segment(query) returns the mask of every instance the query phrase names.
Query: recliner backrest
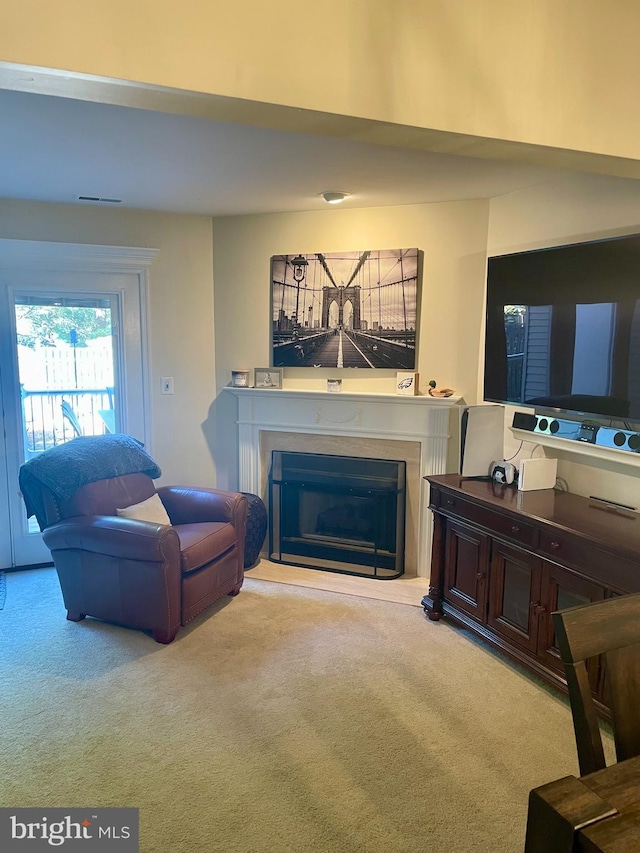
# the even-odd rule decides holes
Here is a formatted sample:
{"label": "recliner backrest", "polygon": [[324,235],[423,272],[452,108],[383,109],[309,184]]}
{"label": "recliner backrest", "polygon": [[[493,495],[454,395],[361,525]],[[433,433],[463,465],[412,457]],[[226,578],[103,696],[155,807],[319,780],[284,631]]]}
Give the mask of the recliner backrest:
{"label": "recliner backrest", "polygon": [[136,504],[152,496],[156,491],[153,479],[145,473],[134,473],[117,477],[95,481],[80,487],[69,499],[62,501],[53,494],[50,490],[43,486],[42,490],[47,518],[47,525],[66,518],[94,515],[116,515],[116,509]]}

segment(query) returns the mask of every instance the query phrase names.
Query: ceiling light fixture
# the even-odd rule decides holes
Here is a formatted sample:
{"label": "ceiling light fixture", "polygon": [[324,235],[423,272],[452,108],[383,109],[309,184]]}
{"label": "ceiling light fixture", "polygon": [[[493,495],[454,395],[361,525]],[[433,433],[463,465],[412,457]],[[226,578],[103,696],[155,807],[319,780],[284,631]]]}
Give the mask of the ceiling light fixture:
{"label": "ceiling light fixture", "polygon": [[344,192],[330,191],[322,192],[322,196],[325,201],[330,204],[338,204],[344,201],[348,194]]}

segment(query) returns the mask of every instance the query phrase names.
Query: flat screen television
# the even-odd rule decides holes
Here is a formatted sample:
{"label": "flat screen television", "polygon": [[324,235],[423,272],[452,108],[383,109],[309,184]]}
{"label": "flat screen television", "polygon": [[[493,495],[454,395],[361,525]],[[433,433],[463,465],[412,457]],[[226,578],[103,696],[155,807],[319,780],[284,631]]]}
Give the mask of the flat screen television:
{"label": "flat screen television", "polygon": [[565,413],[573,419],[591,419],[613,425],[640,424],[640,234],[492,257],[488,259],[484,383],[485,401],[516,404],[547,412]]}

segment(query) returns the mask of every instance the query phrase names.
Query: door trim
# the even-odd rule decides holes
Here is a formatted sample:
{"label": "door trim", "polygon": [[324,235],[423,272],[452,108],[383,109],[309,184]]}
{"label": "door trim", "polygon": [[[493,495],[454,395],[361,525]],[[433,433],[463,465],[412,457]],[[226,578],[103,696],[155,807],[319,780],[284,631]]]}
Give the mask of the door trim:
{"label": "door trim", "polygon": [[77,270],[140,273],[147,270],[157,254],[158,249],[130,247],[6,239],[0,237],[0,270],[25,270],[45,268],[49,270]]}

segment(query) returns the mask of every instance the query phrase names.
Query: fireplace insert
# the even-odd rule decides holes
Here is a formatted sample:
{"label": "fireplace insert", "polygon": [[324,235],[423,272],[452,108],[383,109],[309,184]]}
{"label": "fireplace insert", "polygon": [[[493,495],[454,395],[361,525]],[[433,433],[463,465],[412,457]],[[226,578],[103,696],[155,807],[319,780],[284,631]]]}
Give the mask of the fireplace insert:
{"label": "fireplace insert", "polygon": [[404,572],[404,551],[406,462],[399,461],[282,451],[273,451],[269,482],[270,519],[269,534],[269,554],[271,560],[292,565],[384,579],[398,578]]}

